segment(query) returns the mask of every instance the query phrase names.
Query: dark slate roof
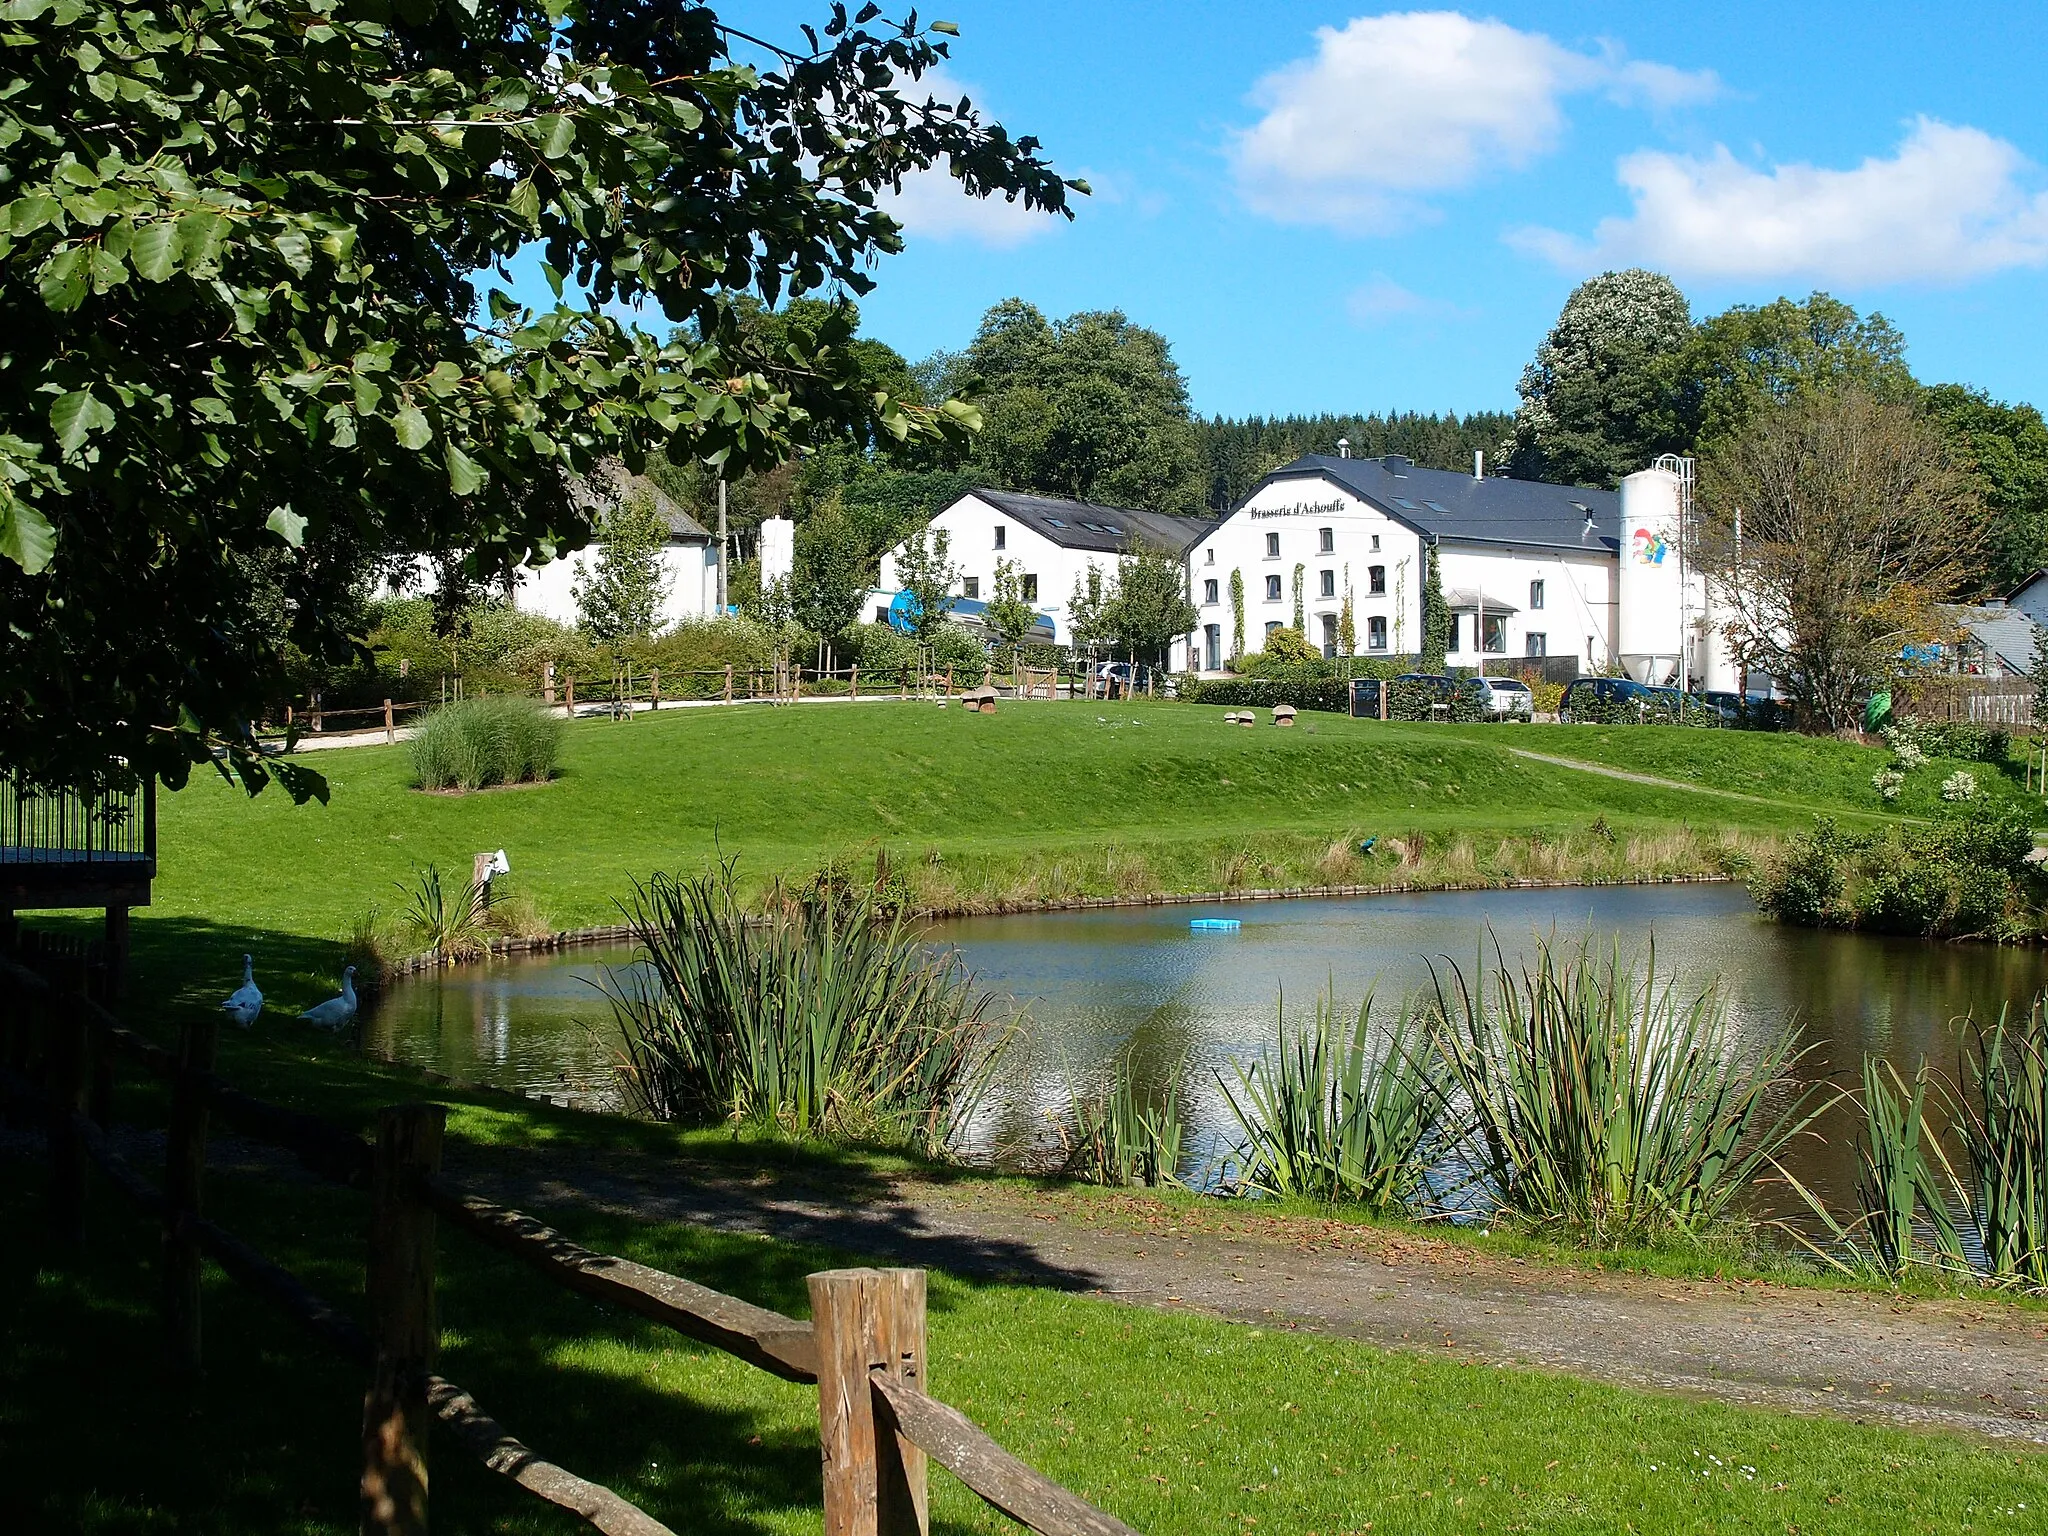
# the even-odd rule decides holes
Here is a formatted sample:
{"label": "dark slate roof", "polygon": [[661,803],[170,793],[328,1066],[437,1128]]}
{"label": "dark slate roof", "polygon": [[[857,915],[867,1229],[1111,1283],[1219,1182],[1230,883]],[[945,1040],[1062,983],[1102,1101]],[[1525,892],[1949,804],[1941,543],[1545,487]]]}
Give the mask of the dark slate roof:
{"label": "dark slate roof", "polygon": [[1994,656],[2008,673],[2018,676],[2029,675],[2034,664],[2036,642],[2033,623],[2023,611],[2001,605],[1957,605],[1945,608],[1945,612],[1979,644]]}
{"label": "dark slate roof", "polygon": [[968,493],[993,506],[1063,548],[1118,553],[1135,541],[1152,550],[1178,557],[1214,526],[1215,522],[1038,495],[977,488]]}
{"label": "dark slate roof", "polygon": [[710,532],[648,476],[632,476],[617,459],[606,459],[597,464],[589,478],[574,478],[571,482],[571,496],[595,515],[633,495],[646,495],[651,499],[657,515],[667,528],[671,542],[708,543],[712,538]]}
{"label": "dark slate roof", "polygon": [[1434,538],[1455,542],[1499,543],[1616,552],[1620,541],[1620,500],[1618,492],[1494,477],[1478,480],[1462,472],[1423,469],[1396,455],[1381,459],[1354,459],[1308,454],[1266,476],[1260,487],[1288,478],[1327,477],[1396,519]]}

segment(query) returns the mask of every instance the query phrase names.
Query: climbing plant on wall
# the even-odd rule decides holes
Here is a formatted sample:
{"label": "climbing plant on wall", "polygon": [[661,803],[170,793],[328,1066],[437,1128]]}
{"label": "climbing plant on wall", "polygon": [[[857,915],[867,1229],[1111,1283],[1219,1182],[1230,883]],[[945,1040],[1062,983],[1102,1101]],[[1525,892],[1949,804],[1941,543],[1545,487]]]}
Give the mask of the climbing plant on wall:
{"label": "climbing plant on wall", "polygon": [[1426,569],[1423,599],[1423,629],[1421,649],[1421,664],[1424,671],[1439,672],[1445,667],[1450,635],[1451,616],[1443,590],[1438,550],[1433,546],[1426,551]]}
{"label": "climbing plant on wall", "polygon": [[1304,609],[1304,588],[1305,566],[1297,562],[1292,572],[1292,627],[1298,633],[1305,634]]}
{"label": "climbing plant on wall", "polygon": [[1233,619],[1232,639],[1230,658],[1233,663],[1244,654],[1245,640],[1245,603],[1243,578],[1241,569],[1233,569],[1229,582]]}

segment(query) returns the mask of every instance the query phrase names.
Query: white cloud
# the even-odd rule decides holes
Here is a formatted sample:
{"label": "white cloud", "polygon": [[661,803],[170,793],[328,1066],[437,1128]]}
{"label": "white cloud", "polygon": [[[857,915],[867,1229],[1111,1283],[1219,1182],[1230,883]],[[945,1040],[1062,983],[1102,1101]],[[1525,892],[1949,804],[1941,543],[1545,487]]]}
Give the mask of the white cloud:
{"label": "white cloud", "polygon": [[1554,146],[1564,126],[1561,102],[1569,94],[1600,90],[1618,101],[1664,108],[1707,99],[1720,90],[1714,74],[1629,59],[1612,43],[1591,54],[1571,50],[1542,35],[1453,12],[1410,12],[1355,18],[1342,27],[1318,29],[1316,54],[1264,77],[1252,93],[1264,116],[1237,136],[1233,156],[1239,188],[1252,208],[1281,220],[1373,234],[1435,216],[1423,194],[1465,186],[1486,170],[1524,166]]}
{"label": "white cloud", "polygon": [[[1052,231],[1067,222],[1059,216],[1027,209],[1021,202],[1008,202],[1000,195],[984,198],[970,196],[943,163],[905,176],[901,192],[882,194],[877,206],[901,223],[909,237],[967,241],[998,249],[1010,249]],[[980,110],[987,110],[979,92],[941,71],[929,71],[914,83],[905,81],[899,86],[904,97],[921,101],[928,96],[942,103],[955,103],[966,97]]]}
{"label": "white cloud", "polygon": [[1363,326],[1375,326],[1407,321],[1469,318],[1473,312],[1447,301],[1416,293],[1381,273],[1375,273],[1372,278],[1348,295],[1346,301],[1347,312],[1353,321]]}
{"label": "white cloud", "polygon": [[1952,126],[1924,117],[1916,120],[1895,155],[1843,171],[1795,163],[1759,169],[1743,164],[1721,146],[1706,158],[1639,150],[1618,162],[1618,178],[1634,199],[1630,217],[1603,219],[1588,242],[1546,229],[1516,232],[1509,240],[1573,270],[1642,263],[1688,278],[1803,280],[1842,285],[1959,281],[2014,267],[2048,265],[2048,193],[2028,188],[2041,179],[2016,146],[1974,128]]}

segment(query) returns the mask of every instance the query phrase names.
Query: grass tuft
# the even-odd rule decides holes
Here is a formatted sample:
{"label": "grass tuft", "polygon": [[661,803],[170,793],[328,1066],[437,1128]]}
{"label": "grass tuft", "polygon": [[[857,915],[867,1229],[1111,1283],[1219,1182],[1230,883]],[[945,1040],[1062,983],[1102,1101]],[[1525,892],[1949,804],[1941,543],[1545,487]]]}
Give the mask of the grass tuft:
{"label": "grass tuft", "polygon": [[545,781],[555,774],[565,731],[564,722],[534,702],[505,694],[467,699],[440,707],[422,717],[409,746],[416,788],[440,791],[472,791],[496,786]]}

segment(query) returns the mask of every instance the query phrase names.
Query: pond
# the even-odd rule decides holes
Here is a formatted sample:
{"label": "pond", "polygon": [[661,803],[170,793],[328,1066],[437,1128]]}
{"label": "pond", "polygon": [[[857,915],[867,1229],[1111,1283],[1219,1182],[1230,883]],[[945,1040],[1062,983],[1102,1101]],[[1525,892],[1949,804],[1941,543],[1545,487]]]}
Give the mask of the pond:
{"label": "pond", "polygon": [[[1070,1082],[1090,1080],[1117,1051],[1130,1049],[1141,1084],[1156,1087],[1181,1072],[1195,1163],[1224,1152],[1234,1126],[1217,1080],[1274,1043],[1283,997],[1289,1025],[1312,1019],[1316,996],[1331,989],[1351,1015],[1369,988],[1387,1017],[1450,960],[1470,973],[1480,946],[1497,942],[1511,963],[1530,954],[1539,933],[1624,947],[1694,990],[1720,979],[1741,1048],[1760,1049],[1795,1021],[1811,1049],[1798,1065],[1802,1079],[1854,1084],[1865,1052],[1881,1053],[1910,1075],[1923,1057],[1953,1070],[1960,1015],[1993,1018],[2006,1002],[2021,1007],[2048,982],[2048,956],[2039,951],[1783,928],[1760,919],[1739,885],[1698,884],[1473,892],[1097,910],[955,920],[935,925],[934,941],[956,948],[988,989],[1017,998],[1024,1022],[999,1081],[971,1127],[971,1153],[1011,1164],[1041,1161],[1058,1140],[1053,1120],[1070,1106]],[[629,949],[560,953],[425,974],[393,985],[365,1025],[368,1049],[461,1078],[610,1102],[616,1031],[595,984],[607,966],[631,963]],[[1792,1154],[1791,1171],[1835,1204],[1854,1201],[1853,1118],[1833,1115]],[[1191,918],[1237,918],[1237,932],[1191,933]]]}

